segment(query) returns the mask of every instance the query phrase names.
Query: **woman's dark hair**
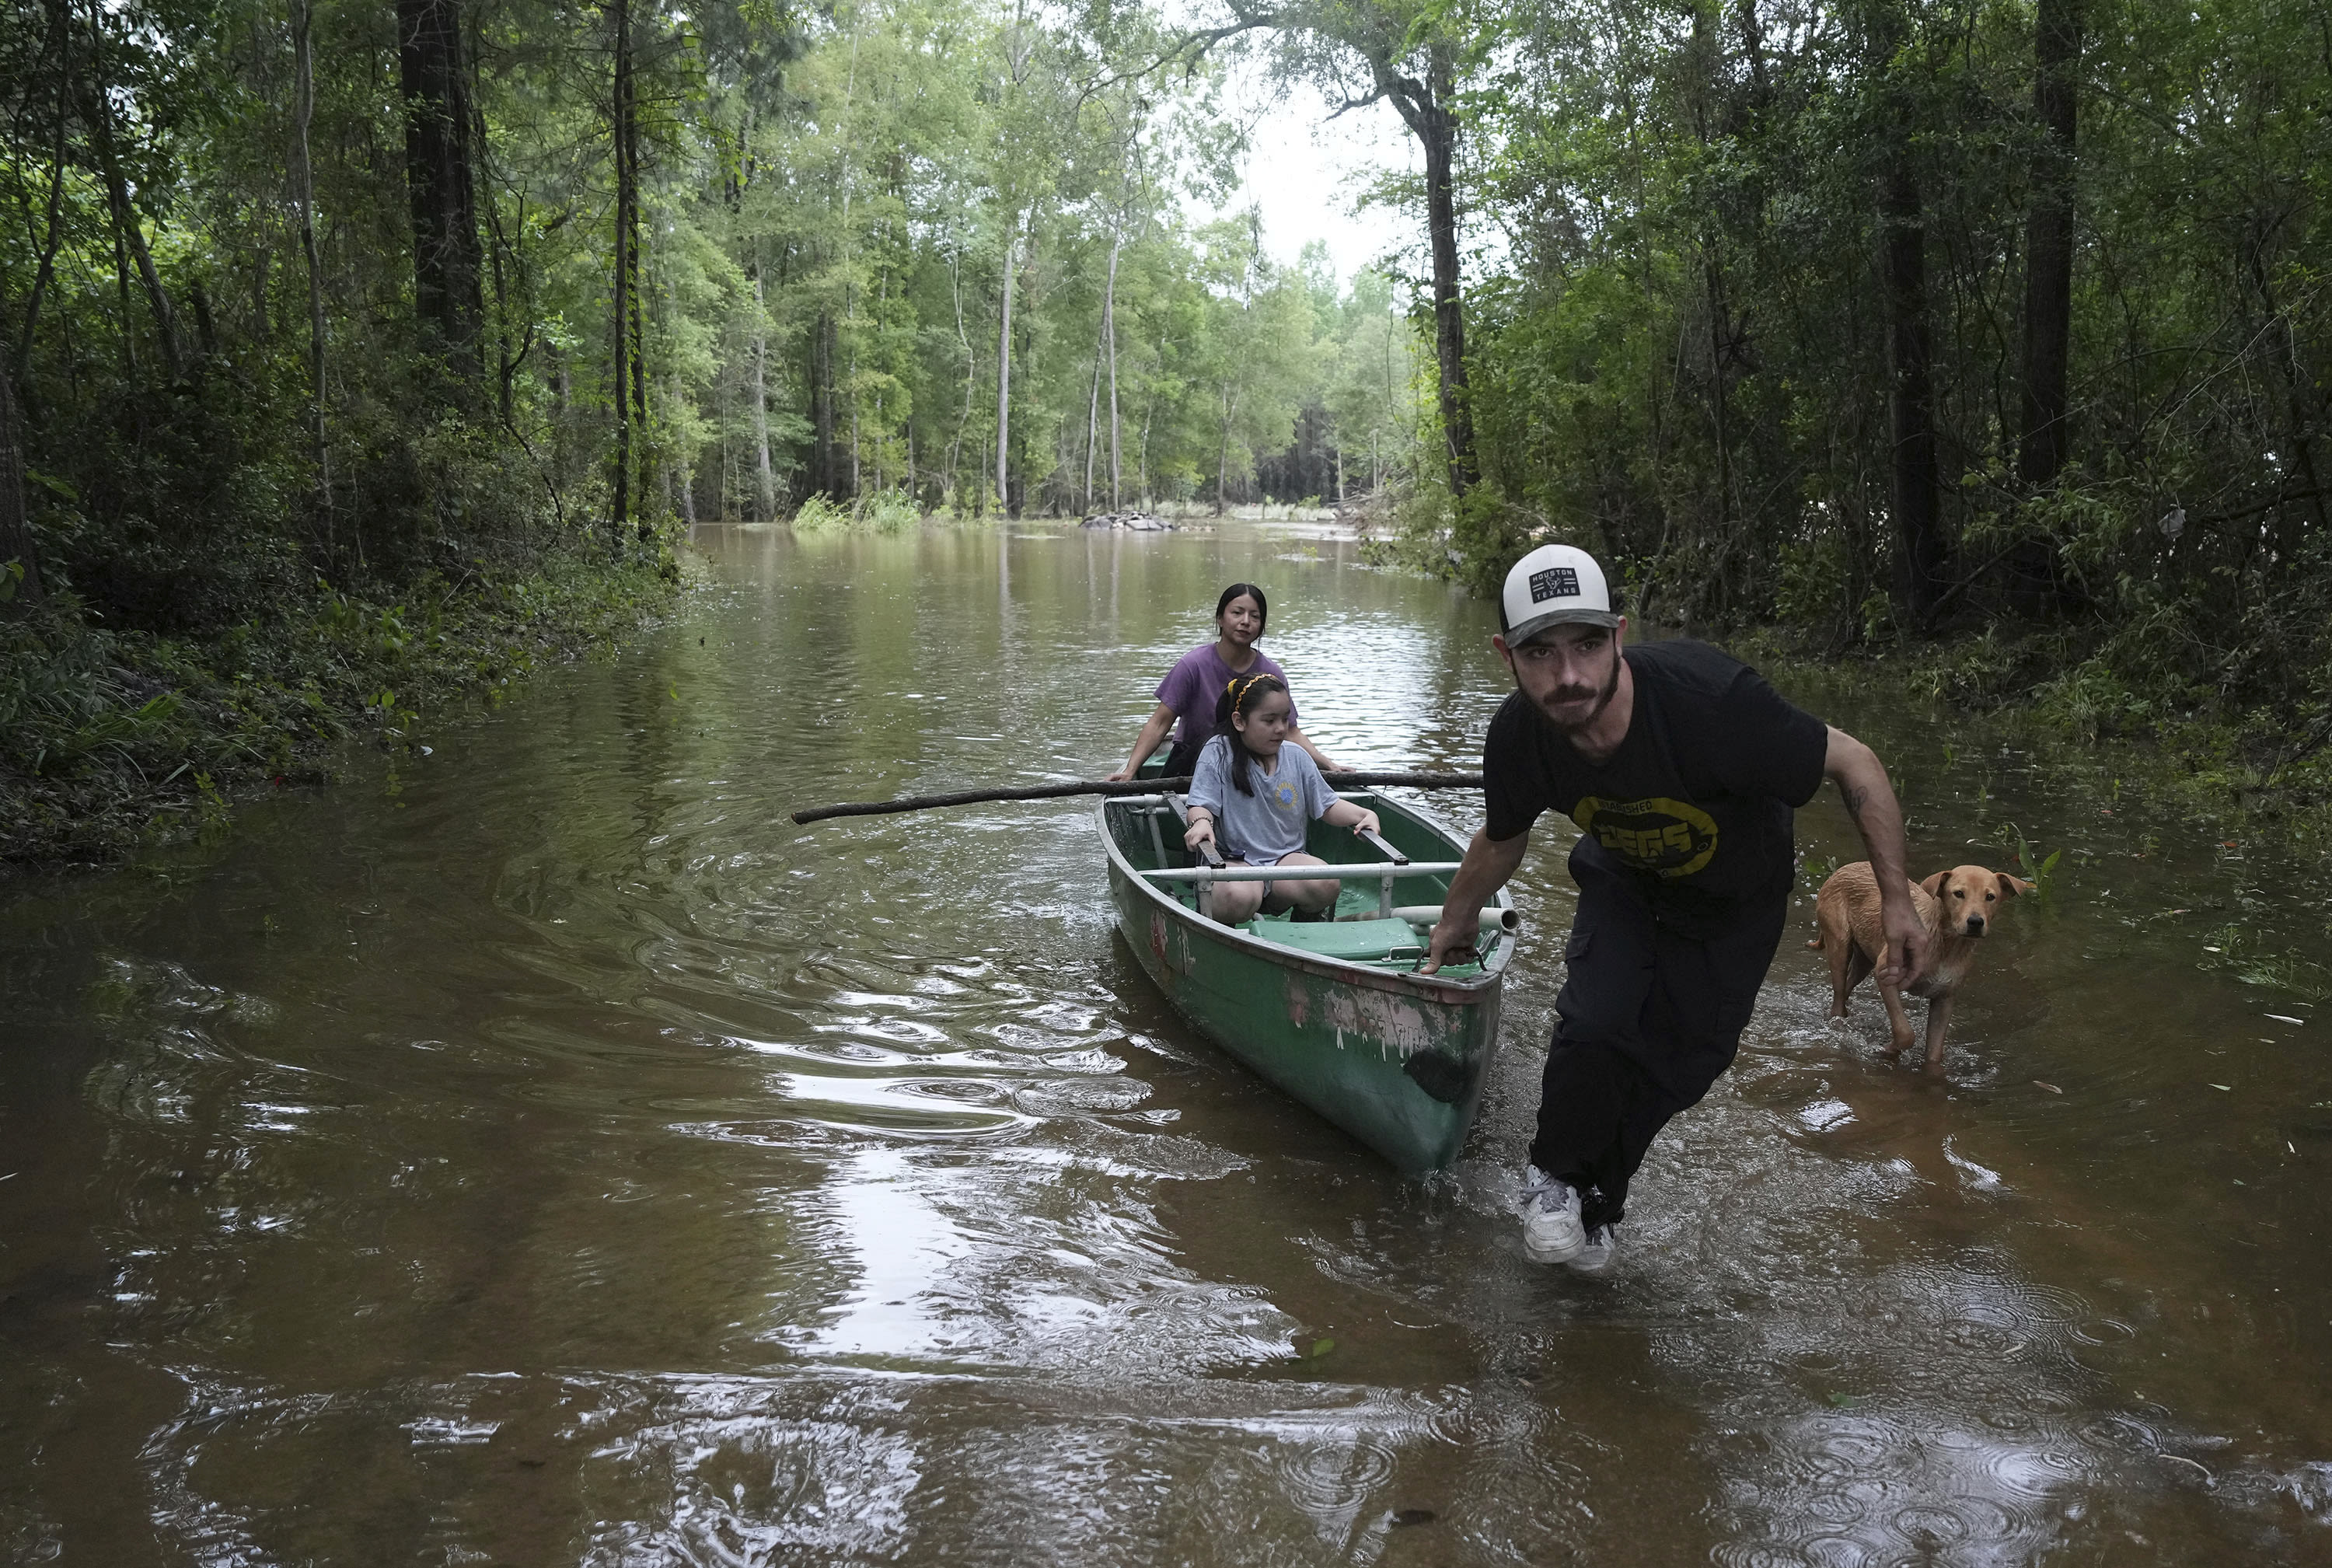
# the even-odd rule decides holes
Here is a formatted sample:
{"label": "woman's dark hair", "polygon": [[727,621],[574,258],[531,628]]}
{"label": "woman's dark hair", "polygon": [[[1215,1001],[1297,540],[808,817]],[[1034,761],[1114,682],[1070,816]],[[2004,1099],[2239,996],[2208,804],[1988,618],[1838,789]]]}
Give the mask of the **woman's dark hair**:
{"label": "woman's dark hair", "polygon": [[1227,739],[1229,770],[1235,788],[1242,794],[1251,796],[1256,792],[1249,779],[1250,766],[1260,770],[1264,760],[1246,744],[1244,734],[1234,722],[1234,717],[1249,717],[1264,697],[1272,692],[1287,693],[1285,683],[1274,674],[1260,673],[1235,678],[1228,684],[1218,705],[1216,733]]}
{"label": "woman's dark hair", "polygon": [[1233,583],[1224,589],[1219,599],[1214,614],[1218,622],[1231,602],[1240,597],[1251,597],[1257,604],[1258,615],[1258,636],[1267,626],[1268,606],[1264,590],[1252,583]]}

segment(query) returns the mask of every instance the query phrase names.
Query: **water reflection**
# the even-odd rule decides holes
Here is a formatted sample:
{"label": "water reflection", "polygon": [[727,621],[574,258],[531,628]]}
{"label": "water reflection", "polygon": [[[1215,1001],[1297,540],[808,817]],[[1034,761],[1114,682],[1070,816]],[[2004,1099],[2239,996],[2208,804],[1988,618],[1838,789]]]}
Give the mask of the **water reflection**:
{"label": "water reflection", "polygon": [[[1359,764],[1467,763],[1500,695],[1484,606],[1362,566],[1336,540],[1236,528],[1167,539],[1031,530],[796,542],[774,529],[706,534],[721,585],[668,628],[442,737],[432,759],[253,808],[225,846],[157,871],[12,889],[0,1065],[0,1554],[13,1561],[578,1560],[595,1563],[1901,1563],[2302,1561],[2332,1548],[2332,1425],[2322,1391],[2331,1314],[2319,1187],[2332,1101],[2304,952],[2322,939],[2322,905],[2264,856],[2187,847],[2097,779],[2037,774],[1975,730],[1803,693],[1874,740],[1909,779],[1918,859],[2005,858],[2008,825],[2067,853],[2059,900],[2021,910],[1963,996],[1944,1077],[1887,1064],[1876,1006],[1833,1028],[1818,959],[1786,945],[1735,1074],[1655,1149],[1610,1280],[1529,1267],[1506,1220],[1571,905],[1552,845],[1518,895],[1532,932],[1506,1004],[1506,1056],[1467,1158],[1429,1183],[1405,1182],[1197,1042],[1150,990],[1111,928],[1088,816],[1046,803],[794,828],[796,807],[999,779],[1088,776],[1114,764],[1225,580],[1264,580],[1310,733]],[[1826,804],[1802,820],[1811,854],[1852,856],[1851,828]]]}

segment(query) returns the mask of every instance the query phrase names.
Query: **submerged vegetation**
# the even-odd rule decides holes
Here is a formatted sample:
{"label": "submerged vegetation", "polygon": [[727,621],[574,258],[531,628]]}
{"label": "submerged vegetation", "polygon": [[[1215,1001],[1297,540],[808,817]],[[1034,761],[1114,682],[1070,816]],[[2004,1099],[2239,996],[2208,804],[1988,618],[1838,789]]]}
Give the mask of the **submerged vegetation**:
{"label": "submerged vegetation", "polygon": [[0,819],[8,825],[0,858],[16,861],[107,857],[212,824],[238,793],[329,779],[341,746],[354,739],[408,747],[454,703],[499,702],[511,685],[545,662],[567,658],[634,626],[668,599],[672,584],[655,562],[621,569],[562,555],[523,563],[475,561],[457,579],[416,579],[397,601],[383,603],[320,583],[297,612],[244,620],[215,636],[196,640],[91,626],[62,596],[0,623]]}

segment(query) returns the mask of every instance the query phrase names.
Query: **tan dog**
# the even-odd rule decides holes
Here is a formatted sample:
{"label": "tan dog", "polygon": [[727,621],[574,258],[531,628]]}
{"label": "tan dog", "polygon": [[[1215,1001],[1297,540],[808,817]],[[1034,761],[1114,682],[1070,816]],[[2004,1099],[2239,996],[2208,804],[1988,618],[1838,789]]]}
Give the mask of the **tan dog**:
{"label": "tan dog", "polygon": [[[1928,1001],[1926,1022],[1927,1066],[1941,1066],[1953,995],[1972,966],[1975,942],[1988,932],[2001,903],[2032,890],[2028,881],[1968,864],[1935,874],[1910,889],[1914,905],[1933,943],[1927,973],[1907,990]],[[1843,865],[1828,878],[1818,894],[1816,915],[1819,935],[1807,946],[1826,951],[1833,983],[1833,1018],[1845,1018],[1849,994],[1887,958],[1878,882],[1868,861]],[[1913,1042],[1913,1030],[1897,988],[1882,983],[1878,990],[1889,1018],[1892,1042],[1888,1054],[1897,1058]]]}

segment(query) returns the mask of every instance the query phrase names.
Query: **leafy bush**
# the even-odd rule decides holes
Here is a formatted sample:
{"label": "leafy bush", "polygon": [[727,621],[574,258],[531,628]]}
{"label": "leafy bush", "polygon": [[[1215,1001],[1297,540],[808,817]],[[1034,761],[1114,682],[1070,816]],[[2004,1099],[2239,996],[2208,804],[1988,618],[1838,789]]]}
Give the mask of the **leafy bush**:
{"label": "leafy bush", "polygon": [[798,533],[852,531],[895,534],[918,526],[923,516],[913,498],[902,490],[882,490],[864,495],[846,507],[823,495],[814,494],[804,501],[792,520],[792,528]]}
{"label": "leafy bush", "polygon": [[898,533],[911,529],[921,523],[922,512],[911,496],[900,490],[883,490],[860,497],[855,509],[855,526],[865,531],[884,533]]}
{"label": "leafy bush", "polygon": [[853,512],[821,494],[812,494],[802,502],[791,521],[791,526],[797,533],[814,533],[846,531],[854,525]]}

